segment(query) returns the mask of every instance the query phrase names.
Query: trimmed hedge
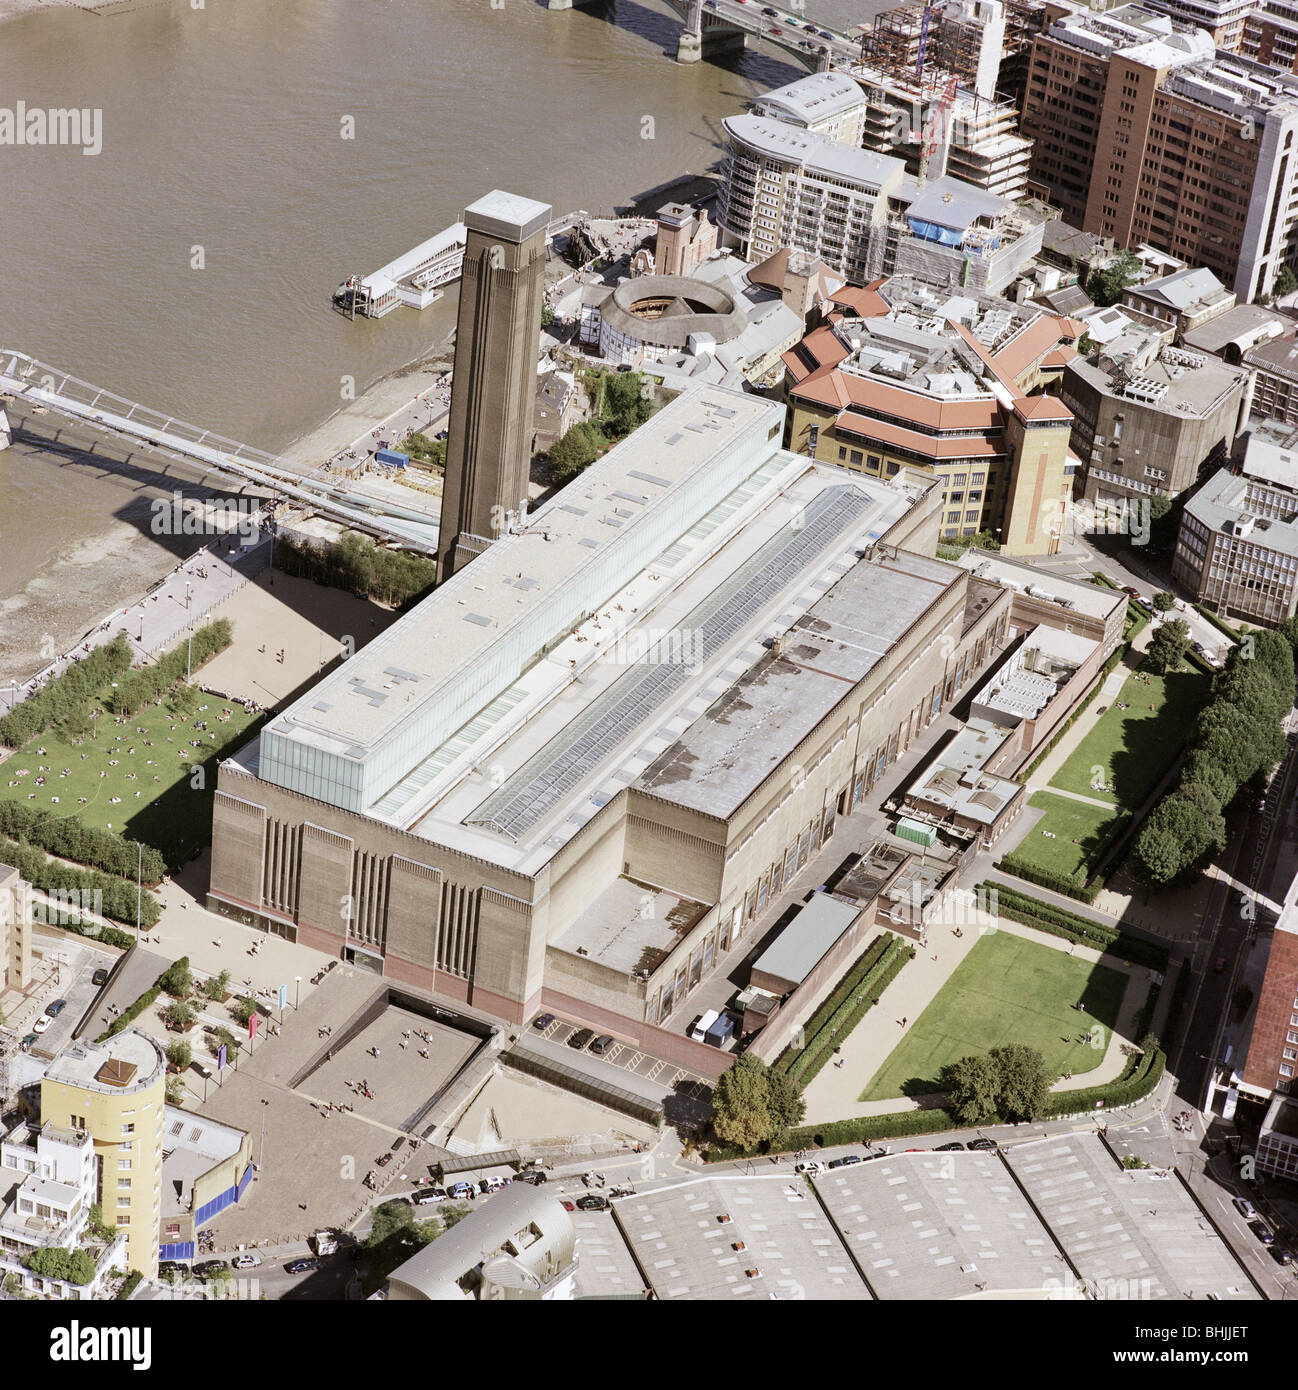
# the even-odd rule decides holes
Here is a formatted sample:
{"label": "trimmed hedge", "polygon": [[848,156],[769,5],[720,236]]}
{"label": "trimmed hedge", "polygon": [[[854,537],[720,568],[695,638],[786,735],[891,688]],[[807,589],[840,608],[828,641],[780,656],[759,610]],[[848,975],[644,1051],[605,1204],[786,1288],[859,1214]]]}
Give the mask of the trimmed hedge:
{"label": "trimmed hedge", "polygon": [[62,674],[50,681],[0,718],[0,743],[16,748],[44,732],[56,722],[92,701],[101,688],[130,669],[133,654],[124,634],[119,633],[112,640],[72,663]]}
{"label": "trimmed hedge", "polygon": [[805,1089],[833,1055],[835,1039],[849,1035],[900,971],[916,954],[914,945],[905,946],[899,938],[888,933],[881,951],[859,977],[857,985],[824,1022],[800,1054],[787,1068],[787,1073],[800,1090]]}
{"label": "trimmed hedge", "polygon": [[854,991],[863,977],[887,948],[889,933],[882,932],[873,938],[849,968],[840,982],[804,1025],[804,1045],[800,1050],[788,1045],[773,1065],[787,1074],[793,1074],[800,1069],[800,1064],[820,1035],[831,1016]]}
{"label": "trimmed hedge", "polygon": [[1012,887],[997,882],[984,881],[974,886],[976,891],[995,892],[998,912],[1039,930],[1083,944],[1100,947],[1134,964],[1162,970],[1166,969],[1169,957],[1168,949],[1134,936],[1117,926],[1110,927],[1023,894]]}
{"label": "trimmed hedge", "polygon": [[[52,861],[40,849],[0,837],[0,859],[18,869],[20,876],[42,891],[100,892],[102,914],[123,923],[134,924],[138,894],[134,884],[96,869],[78,869]],[[159,920],[160,910],[157,899],[145,889],[139,898],[141,927],[151,927]]]}
{"label": "trimmed hedge", "polygon": [[[802,1127],[785,1134],[777,1151],[767,1146],[749,1150],[714,1142],[704,1158],[708,1163],[755,1157],[772,1152],[786,1152],[968,1129],[977,1129],[1007,1123],[997,1117],[973,1126],[961,1125],[949,1110],[936,1108],[904,1111]],[[1111,1110],[1130,1104],[1150,1093],[1162,1079],[1167,1060],[1158,1046],[1130,1059],[1121,1077],[1107,1085],[1051,1094],[1037,1120],[1095,1109],[1098,1101]]]}
{"label": "trimmed hedge", "polygon": [[994,865],[1005,872],[1041,886],[1087,903],[1092,903],[1103,886],[1104,880],[1098,877],[1088,881],[1072,876],[1065,876],[1016,859],[1011,852]]}
{"label": "trimmed hedge", "polygon": [[140,996],[121,1014],[116,1018],[111,1026],[96,1041],[101,1043],[123,1031],[141,1014],[156,1001],[162,991],[156,984]]}
{"label": "trimmed hedge", "polygon": [[1241,633],[1218,615],[1201,603],[1196,603],[1192,605],[1196,612],[1235,643],[1239,641]]}
{"label": "trimmed hedge", "polygon": [[1050,754],[1067,731],[1096,698],[1102,688],[1104,676],[1101,672],[1096,678],[1090,690],[1069,717],[1064,722],[1025,771],[1020,772],[1015,779],[1021,783],[1026,783],[1036,769]]}
{"label": "trimmed hedge", "polygon": [[100,941],[107,945],[126,950],[135,944],[134,936],[117,928],[100,924],[93,921],[84,921],[78,918],[70,918],[58,923],[44,923],[43,925],[70,931],[81,936]]}
{"label": "trimmed hedge", "polygon": [[0,800],[0,835],[31,844],[50,853],[121,877],[134,879],[139,867],[145,884],[156,884],[167,871],[161,852],[145,844],[141,857],[137,842],[109,830],[86,825],[74,817],[57,816],[48,811],[28,807],[17,802]]}

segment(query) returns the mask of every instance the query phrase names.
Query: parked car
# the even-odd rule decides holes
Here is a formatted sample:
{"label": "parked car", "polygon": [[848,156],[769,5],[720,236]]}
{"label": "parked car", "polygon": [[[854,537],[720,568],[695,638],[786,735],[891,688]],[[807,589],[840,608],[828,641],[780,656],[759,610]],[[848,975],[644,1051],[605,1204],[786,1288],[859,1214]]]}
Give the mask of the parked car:
{"label": "parked car", "polygon": [[237,1270],[258,1267],[262,1262],[261,1256],[254,1252],[244,1252],[235,1257],[232,1263],[232,1267]]}
{"label": "parked car", "polygon": [[182,1278],[188,1277],[190,1273],[190,1267],[186,1262],[172,1261],[160,1261],[158,1268],[159,1278],[176,1275]]}
{"label": "parked car", "polygon": [[846,1155],[830,1161],[827,1165],[829,1169],[835,1169],[860,1163],[863,1161],[861,1155]]}
{"label": "parked car", "polygon": [[446,1189],[449,1197],[455,1200],[473,1200],[476,1195],[476,1190],[469,1182],[461,1181],[453,1184]]}
{"label": "parked car", "polygon": [[993,1139],[985,1138],[980,1137],[967,1143],[967,1148],[972,1151],[985,1151],[998,1149],[999,1145],[997,1141]]}
{"label": "parked car", "polygon": [[1269,1252],[1273,1258],[1282,1266],[1289,1266],[1292,1262],[1293,1256],[1291,1251],[1277,1242],[1274,1242],[1269,1248]]}
{"label": "parked car", "polygon": [[595,1036],[592,1029],[587,1028],[579,1030],[571,1035],[566,1042],[568,1046],[577,1050],[583,1050]]}
{"label": "parked car", "polygon": [[48,1016],[52,1018],[57,1018],[66,1007],[67,1003],[67,999],[58,999],[48,1005],[45,1011]]}
{"label": "parked car", "polygon": [[21,1047],[25,1050],[30,1049],[39,1039],[39,1032],[32,1031],[25,1035],[21,1040]]}
{"label": "parked car", "polygon": [[39,1035],[46,1031],[52,1025],[53,1019],[47,1016],[42,1016],[37,1019],[33,1025],[33,1034]]}
{"label": "parked car", "polygon": [[610,1200],[636,1195],[634,1187],[626,1186],[620,1186],[610,1189],[609,1194]]}
{"label": "parked car", "polygon": [[439,1203],[448,1199],[445,1189],[438,1187],[422,1189],[411,1196],[413,1205],[418,1206]]}
{"label": "parked car", "polygon": [[936,1152],[957,1151],[964,1151],[966,1147],[964,1143],[959,1141],[954,1141],[934,1147]]}
{"label": "parked car", "polygon": [[485,1194],[498,1192],[510,1185],[510,1179],[497,1175],[480,1180],[479,1185],[480,1191]]}
{"label": "parked car", "polygon": [[201,1263],[194,1266],[194,1274],[206,1278],[213,1276],[219,1271],[229,1270],[231,1267],[228,1261],[221,1259],[213,1259]]}
{"label": "parked car", "polygon": [[108,978],[108,970],[101,968],[94,971],[92,977],[92,984],[97,987],[106,983]]}
{"label": "parked car", "polygon": [[300,1258],[289,1262],[284,1267],[285,1272],[291,1274],[299,1274],[319,1270],[319,1260],[315,1258]]}
{"label": "parked car", "polygon": [[582,1211],[605,1210],[608,1206],[608,1200],[600,1194],[588,1193],[577,1198],[575,1206]]}
{"label": "parked car", "polygon": [[589,1047],[589,1051],[596,1055],[603,1055],[615,1040],[609,1035],[601,1035],[593,1040]]}
{"label": "parked car", "polygon": [[555,1020],[555,1015],[548,1013],[541,1013],[533,1020],[532,1027],[538,1031],[542,1031],[550,1027]]}
{"label": "parked car", "polygon": [[572,1201],[565,1199],[560,1199],[562,1207],[566,1211],[571,1213],[576,1209],[574,1204]]}
{"label": "parked car", "polygon": [[1250,1222],[1258,1218],[1258,1212],[1251,1202],[1246,1198],[1238,1196],[1232,1199],[1235,1208],[1246,1222]]}
{"label": "parked car", "polygon": [[1260,1219],[1250,1223],[1250,1228],[1261,1243],[1266,1246],[1274,1245],[1276,1239],[1275,1233]]}
{"label": "parked car", "polygon": [[799,1173],[804,1173],[813,1177],[819,1174],[825,1170],[825,1165],[818,1161],[813,1160],[801,1162],[796,1165],[795,1171]]}
{"label": "parked car", "polygon": [[545,1184],[548,1180],[547,1176],[543,1171],[537,1170],[520,1173],[515,1180],[524,1183],[535,1186],[539,1186]]}
{"label": "parked car", "polygon": [[1132,586],[1123,586],[1122,592],[1133,599],[1139,599],[1141,595],[1139,590]]}

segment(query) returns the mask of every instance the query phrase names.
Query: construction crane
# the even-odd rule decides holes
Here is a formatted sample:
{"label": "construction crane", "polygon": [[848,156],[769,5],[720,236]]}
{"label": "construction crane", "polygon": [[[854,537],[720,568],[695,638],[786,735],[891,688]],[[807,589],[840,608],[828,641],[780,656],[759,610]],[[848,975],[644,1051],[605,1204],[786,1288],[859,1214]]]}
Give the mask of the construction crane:
{"label": "construction crane", "polygon": [[[929,163],[941,144],[946,143],[951,110],[958,90],[958,79],[952,75],[940,94],[929,107],[927,126],[922,143],[917,183],[922,187],[926,182]],[[945,158],[943,164],[945,173]]]}

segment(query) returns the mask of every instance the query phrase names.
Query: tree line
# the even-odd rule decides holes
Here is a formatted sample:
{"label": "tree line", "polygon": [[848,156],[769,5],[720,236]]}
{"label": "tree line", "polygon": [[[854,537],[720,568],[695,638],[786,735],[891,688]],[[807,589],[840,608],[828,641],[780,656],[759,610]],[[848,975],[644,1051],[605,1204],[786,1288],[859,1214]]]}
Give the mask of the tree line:
{"label": "tree line", "polygon": [[156,663],[123,673],[105,697],[105,706],[115,714],[130,716],[149,704],[158,702],[191,672],[228,647],[232,640],[232,628],[229,619],[221,618],[202,626],[188,639],[164,654]]}
{"label": "tree line", "polygon": [[60,675],[50,680],[0,719],[0,742],[9,747],[16,748],[90,705],[101,689],[130,669],[133,652],[124,633],[119,632],[112,640],[76,660]]}
{"label": "tree line", "polygon": [[1133,873],[1143,881],[1159,888],[1187,879],[1205,855],[1223,848],[1226,834],[1224,811],[1244,784],[1267,775],[1288,751],[1281,721],[1292,707],[1295,693],[1294,639],[1298,637],[1298,623],[1280,629],[1246,634],[1214,681],[1212,701],[1199,714],[1195,734],[1177,786],[1151,812],[1133,845],[1130,862]]}
{"label": "tree line", "polygon": [[360,533],[348,532],[326,547],[318,547],[281,537],[276,542],[276,566],[286,574],[353,591],[396,607],[410,606],[431,591],[436,581],[436,563],[433,559],[382,548]]}
{"label": "tree line", "polygon": [[158,850],[108,830],[86,825],[74,817],[59,817],[50,812],[25,806],[20,803],[0,800],[0,835],[35,846],[51,854],[126,878],[134,878],[138,869],[145,883],[156,884],[166,872],[166,862]]}

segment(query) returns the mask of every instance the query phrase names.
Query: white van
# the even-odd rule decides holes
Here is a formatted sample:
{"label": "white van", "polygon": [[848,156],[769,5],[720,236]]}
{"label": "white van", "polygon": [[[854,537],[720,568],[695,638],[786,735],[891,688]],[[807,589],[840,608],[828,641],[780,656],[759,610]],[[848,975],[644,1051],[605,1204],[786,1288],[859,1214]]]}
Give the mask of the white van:
{"label": "white van", "polygon": [[701,1043],[705,1041],[707,1032],[720,1017],[719,1011],[709,1010],[702,1015],[691,1030],[690,1035],[691,1039]]}

